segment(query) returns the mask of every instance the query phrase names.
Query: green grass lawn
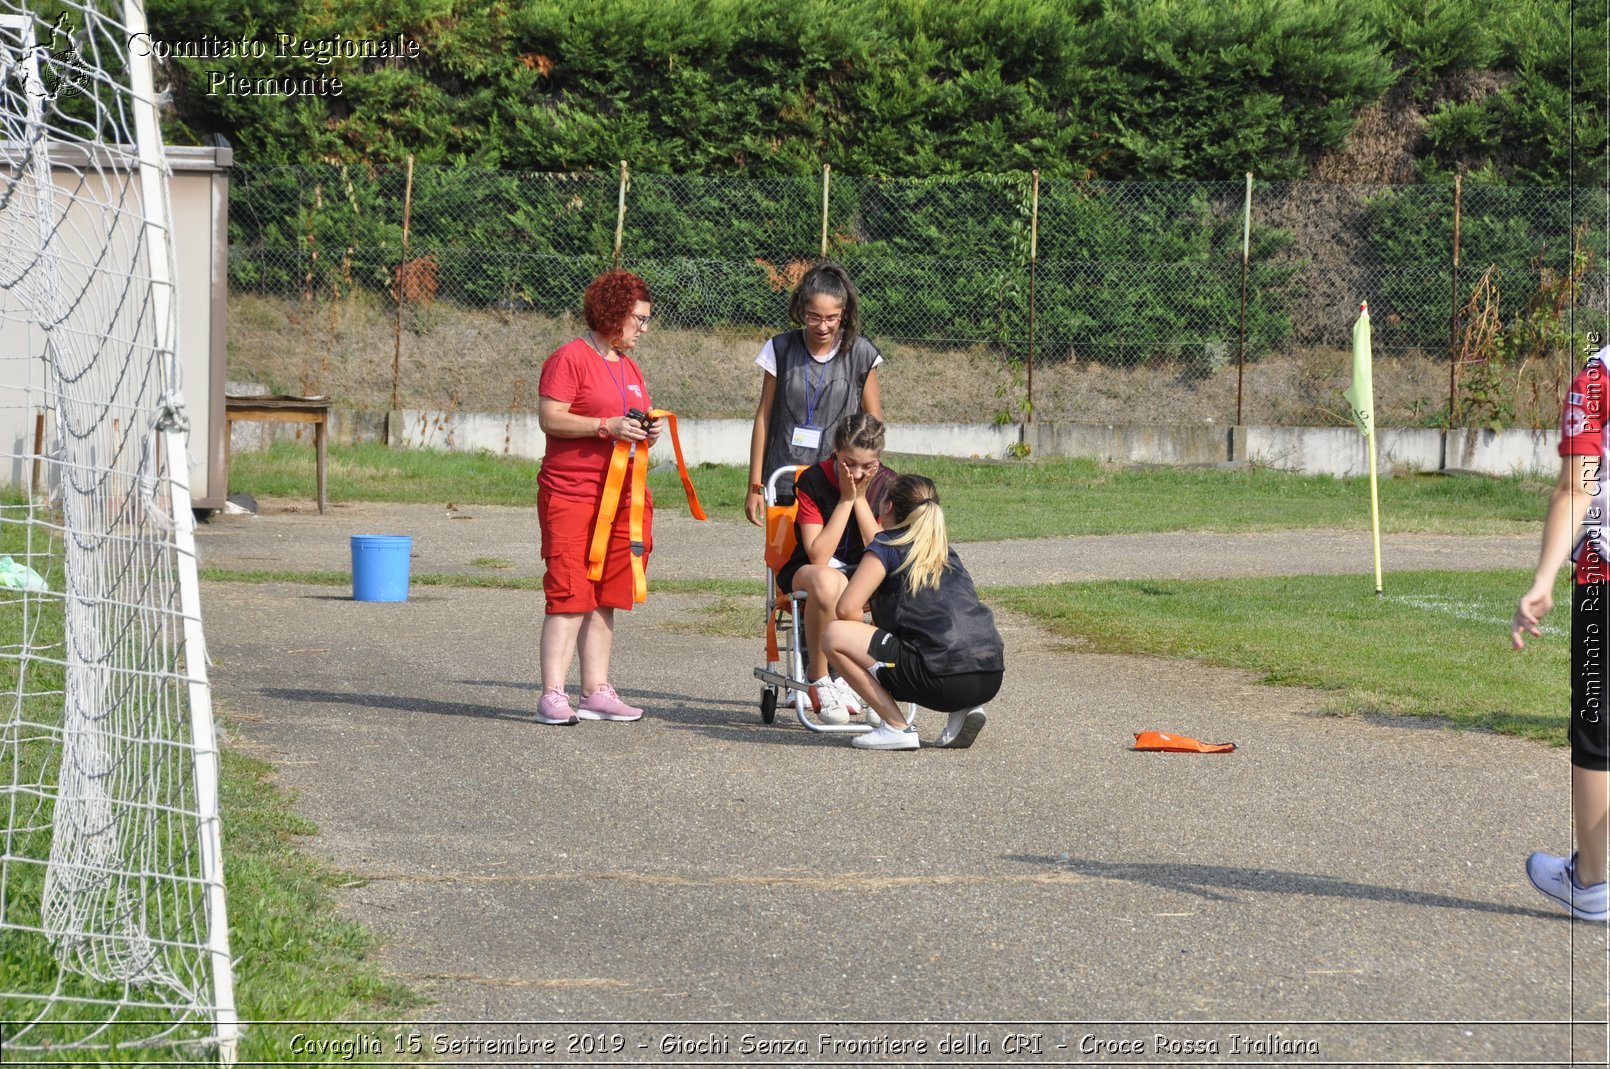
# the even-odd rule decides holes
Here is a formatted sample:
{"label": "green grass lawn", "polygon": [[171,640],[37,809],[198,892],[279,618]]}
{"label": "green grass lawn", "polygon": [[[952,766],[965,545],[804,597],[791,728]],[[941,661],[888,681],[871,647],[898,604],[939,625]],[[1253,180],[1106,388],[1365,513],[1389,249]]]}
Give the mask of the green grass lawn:
{"label": "green grass lawn", "polygon": [[[897,470],[927,475],[937,483],[953,538],[961,542],[991,539],[1175,531],[1247,531],[1328,528],[1369,529],[1368,480],[1296,475],[1267,469],[1112,468],[1090,460],[980,461],[888,454],[888,463]],[[538,462],[487,454],[399,450],[372,444],[330,448],[329,493],[331,500],[535,506]],[[1402,476],[1379,481],[1384,532],[1497,533],[1539,529],[1548,483],[1533,479],[1468,476]],[[234,455],[230,490],[262,496],[311,497],[313,486],[312,450],[282,443],[267,451]],[[747,470],[736,466],[700,466],[693,473],[696,490],[711,516],[738,518],[747,486]],[[649,477],[658,509],[687,509],[675,471],[658,471]]]}
{"label": "green grass lawn", "polygon": [[1530,571],[1476,572],[1400,572],[1387,576],[1385,597],[1377,599],[1368,578],[1338,576],[1187,581],[1113,581],[988,589],[984,595],[992,604],[1025,614],[1086,650],[1176,657],[1253,671],[1267,682],[1326,690],[1325,711],[1341,715],[1379,713],[1439,717],[1465,727],[1484,728],[1563,745],[1569,699],[1569,576],[1562,578],[1545,634],[1518,652],[1510,649],[1509,622],[1516,601],[1530,583]]}

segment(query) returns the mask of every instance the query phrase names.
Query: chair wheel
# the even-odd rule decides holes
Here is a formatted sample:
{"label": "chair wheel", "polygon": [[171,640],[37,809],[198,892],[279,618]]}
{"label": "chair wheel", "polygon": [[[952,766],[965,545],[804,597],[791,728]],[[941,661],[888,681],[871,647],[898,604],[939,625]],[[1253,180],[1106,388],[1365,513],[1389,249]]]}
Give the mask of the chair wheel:
{"label": "chair wheel", "polygon": [[775,689],[768,687],[763,688],[760,703],[760,713],[763,724],[771,724],[775,721],[777,702],[777,693]]}

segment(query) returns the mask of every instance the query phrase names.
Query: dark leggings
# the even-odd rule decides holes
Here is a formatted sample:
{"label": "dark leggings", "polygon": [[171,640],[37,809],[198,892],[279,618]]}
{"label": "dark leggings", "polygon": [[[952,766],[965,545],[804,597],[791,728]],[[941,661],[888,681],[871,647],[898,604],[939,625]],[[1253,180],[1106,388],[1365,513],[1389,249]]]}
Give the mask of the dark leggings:
{"label": "dark leggings", "polygon": [[1604,581],[1573,585],[1571,636],[1571,721],[1569,732],[1572,765],[1590,770],[1603,771],[1610,770],[1610,762],[1607,758],[1607,729],[1605,717],[1606,647],[1607,620]]}

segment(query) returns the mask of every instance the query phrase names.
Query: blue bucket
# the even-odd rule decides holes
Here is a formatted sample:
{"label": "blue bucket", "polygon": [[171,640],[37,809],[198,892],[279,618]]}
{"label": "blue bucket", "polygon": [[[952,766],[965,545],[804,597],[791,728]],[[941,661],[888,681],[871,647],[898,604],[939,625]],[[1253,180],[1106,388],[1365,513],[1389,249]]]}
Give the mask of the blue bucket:
{"label": "blue bucket", "polygon": [[351,539],[351,548],[354,601],[398,602],[407,600],[410,572],[411,536],[383,535],[353,535]]}

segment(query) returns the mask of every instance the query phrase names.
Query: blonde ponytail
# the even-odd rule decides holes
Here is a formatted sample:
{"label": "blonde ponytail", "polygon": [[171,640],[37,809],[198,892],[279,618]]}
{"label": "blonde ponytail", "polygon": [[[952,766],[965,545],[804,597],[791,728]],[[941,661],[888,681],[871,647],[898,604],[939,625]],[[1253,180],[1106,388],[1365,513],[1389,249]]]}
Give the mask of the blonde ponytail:
{"label": "blonde ponytail", "polygon": [[897,571],[904,571],[907,592],[914,595],[926,589],[937,589],[942,574],[948,565],[949,549],[946,522],[932,481],[923,476],[905,475],[896,480],[888,493],[896,526],[905,530],[888,540],[891,545],[910,547]]}

